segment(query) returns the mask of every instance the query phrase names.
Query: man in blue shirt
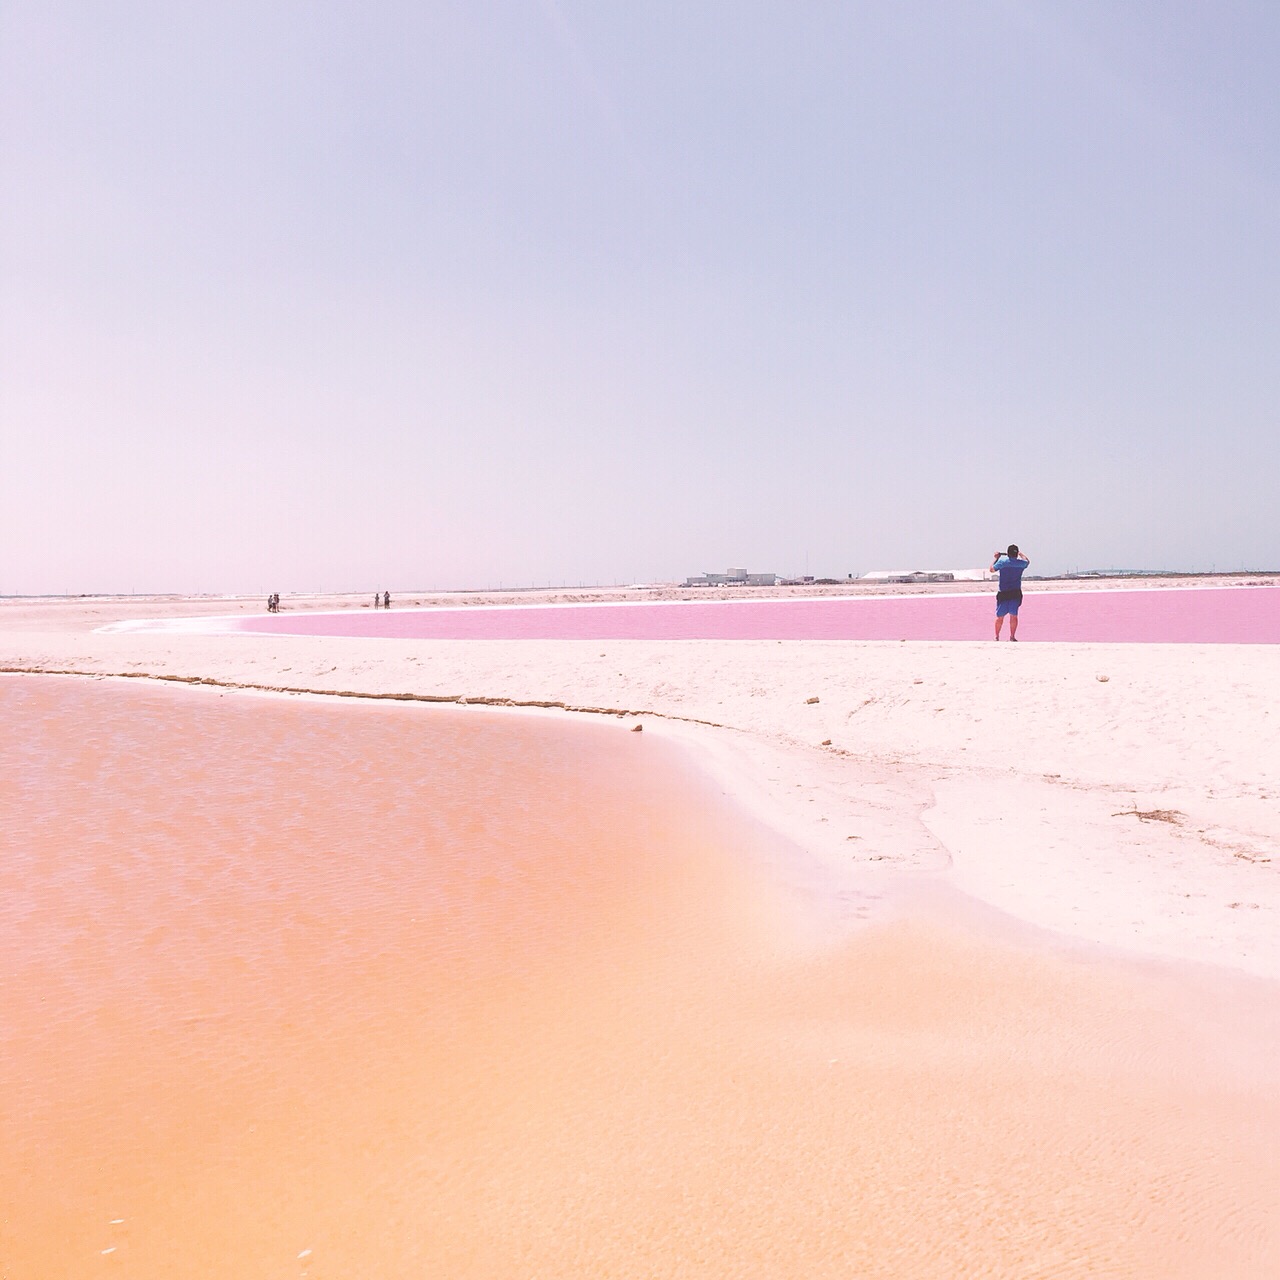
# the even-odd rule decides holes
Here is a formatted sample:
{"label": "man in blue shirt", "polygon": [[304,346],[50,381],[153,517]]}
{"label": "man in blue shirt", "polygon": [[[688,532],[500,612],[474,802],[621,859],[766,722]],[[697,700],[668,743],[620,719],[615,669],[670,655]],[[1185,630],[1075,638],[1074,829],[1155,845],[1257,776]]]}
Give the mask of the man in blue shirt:
{"label": "man in blue shirt", "polygon": [[1010,544],[1006,553],[996,552],[990,570],[999,574],[995,623],[995,639],[999,641],[1004,617],[1008,615],[1010,622],[1010,640],[1015,642],[1018,623],[1018,609],[1022,599],[1021,581],[1023,572],[1029,565],[1029,559],[1021,554],[1016,544]]}

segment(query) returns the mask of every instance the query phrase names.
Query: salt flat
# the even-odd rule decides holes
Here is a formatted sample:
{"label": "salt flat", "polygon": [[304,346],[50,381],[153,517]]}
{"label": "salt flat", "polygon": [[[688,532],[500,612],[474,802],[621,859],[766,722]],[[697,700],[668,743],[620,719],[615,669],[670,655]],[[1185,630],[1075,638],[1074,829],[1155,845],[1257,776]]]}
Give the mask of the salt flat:
{"label": "salt flat", "polygon": [[[259,612],[258,601],[7,602],[0,610],[0,667],[209,681],[271,689],[541,707],[549,714],[589,714],[681,739],[751,813],[785,833],[799,849],[796,877],[852,891],[872,877],[954,885],[1019,921],[1132,953],[1221,964],[1262,976],[1280,977],[1280,712],[1280,645],[904,643],[861,641],[428,640],[232,634],[104,633],[94,629],[120,620]],[[316,599],[318,607],[360,606],[352,600]],[[1034,601],[1023,634],[1034,636]]]}

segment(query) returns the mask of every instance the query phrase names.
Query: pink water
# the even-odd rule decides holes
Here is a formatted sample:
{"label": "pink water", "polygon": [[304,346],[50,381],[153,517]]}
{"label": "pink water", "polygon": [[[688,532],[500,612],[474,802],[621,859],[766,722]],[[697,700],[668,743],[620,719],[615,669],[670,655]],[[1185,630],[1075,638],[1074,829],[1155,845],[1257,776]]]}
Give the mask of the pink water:
{"label": "pink water", "polygon": [[[282,614],[233,620],[230,625],[239,630],[280,634],[363,636],[420,639],[628,639],[651,640],[710,639],[990,640],[994,610],[994,592],[959,595],[635,603]],[[1280,644],[1280,587],[1209,588],[1026,593],[1020,616],[1020,641]]]}

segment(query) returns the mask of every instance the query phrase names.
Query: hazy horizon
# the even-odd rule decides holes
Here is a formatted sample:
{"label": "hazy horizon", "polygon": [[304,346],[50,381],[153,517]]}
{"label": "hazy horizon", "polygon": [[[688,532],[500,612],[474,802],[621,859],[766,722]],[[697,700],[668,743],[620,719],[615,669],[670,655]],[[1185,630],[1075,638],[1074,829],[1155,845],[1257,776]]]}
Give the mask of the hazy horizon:
{"label": "hazy horizon", "polygon": [[[551,591],[668,588],[683,585],[686,576],[667,580],[633,581],[578,581],[566,580],[526,583],[496,581],[462,586],[446,586],[434,584],[400,585],[381,583],[375,589],[367,586],[295,586],[281,592],[282,599],[321,596],[343,596],[364,597],[389,591],[394,605],[406,606],[412,596],[438,594],[533,593]],[[1270,577],[1280,575],[1280,569],[1261,566],[1245,566],[1237,569],[1211,568],[1207,570],[1069,569],[1054,573],[1026,575],[1026,582],[1078,579],[1083,583],[1106,578],[1211,577],[1233,578],[1253,574]],[[52,591],[11,593],[0,591],[0,599],[20,600],[41,599],[182,597],[187,598],[253,598],[270,594],[268,586],[211,591],[157,588],[149,591]],[[830,574],[811,575],[815,585],[865,584],[865,580],[856,573],[846,578]],[[956,585],[982,590],[982,583],[977,580],[958,580]],[[800,585],[795,578],[779,573],[780,585]],[[750,589],[763,597],[770,588],[761,587]],[[933,569],[901,570],[905,572],[937,571]]]}
{"label": "hazy horizon", "polygon": [[1017,540],[1041,574],[1092,568],[1232,570],[1280,565],[1274,489],[1280,454],[1280,100],[1280,9],[1255,1],[1131,3],[965,0],[904,3],[591,6],[570,1],[172,6],[135,0],[114,4],[0,2],[0,272],[1,594],[415,589],[671,580],[736,564],[791,575],[985,565],[993,548]]}

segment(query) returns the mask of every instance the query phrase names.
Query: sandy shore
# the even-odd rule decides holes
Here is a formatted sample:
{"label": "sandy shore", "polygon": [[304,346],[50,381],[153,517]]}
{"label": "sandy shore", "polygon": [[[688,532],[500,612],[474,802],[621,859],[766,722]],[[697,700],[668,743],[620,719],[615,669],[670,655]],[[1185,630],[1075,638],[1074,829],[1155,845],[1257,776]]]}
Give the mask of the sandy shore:
{"label": "sandy shore", "polygon": [[[756,817],[788,835],[799,851],[789,874],[842,903],[902,887],[957,889],[1015,920],[1073,939],[1135,954],[1220,964],[1269,978],[1280,977],[1280,669],[1280,651],[1273,646],[1059,645],[839,642],[433,641],[104,633],[95,629],[121,619],[260,611],[259,600],[139,599],[0,603],[0,669],[210,681],[265,689],[535,707],[554,713],[616,717],[620,733],[642,725],[683,742]],[[365,598],[315,597],[311,607],[360,607]]]}

